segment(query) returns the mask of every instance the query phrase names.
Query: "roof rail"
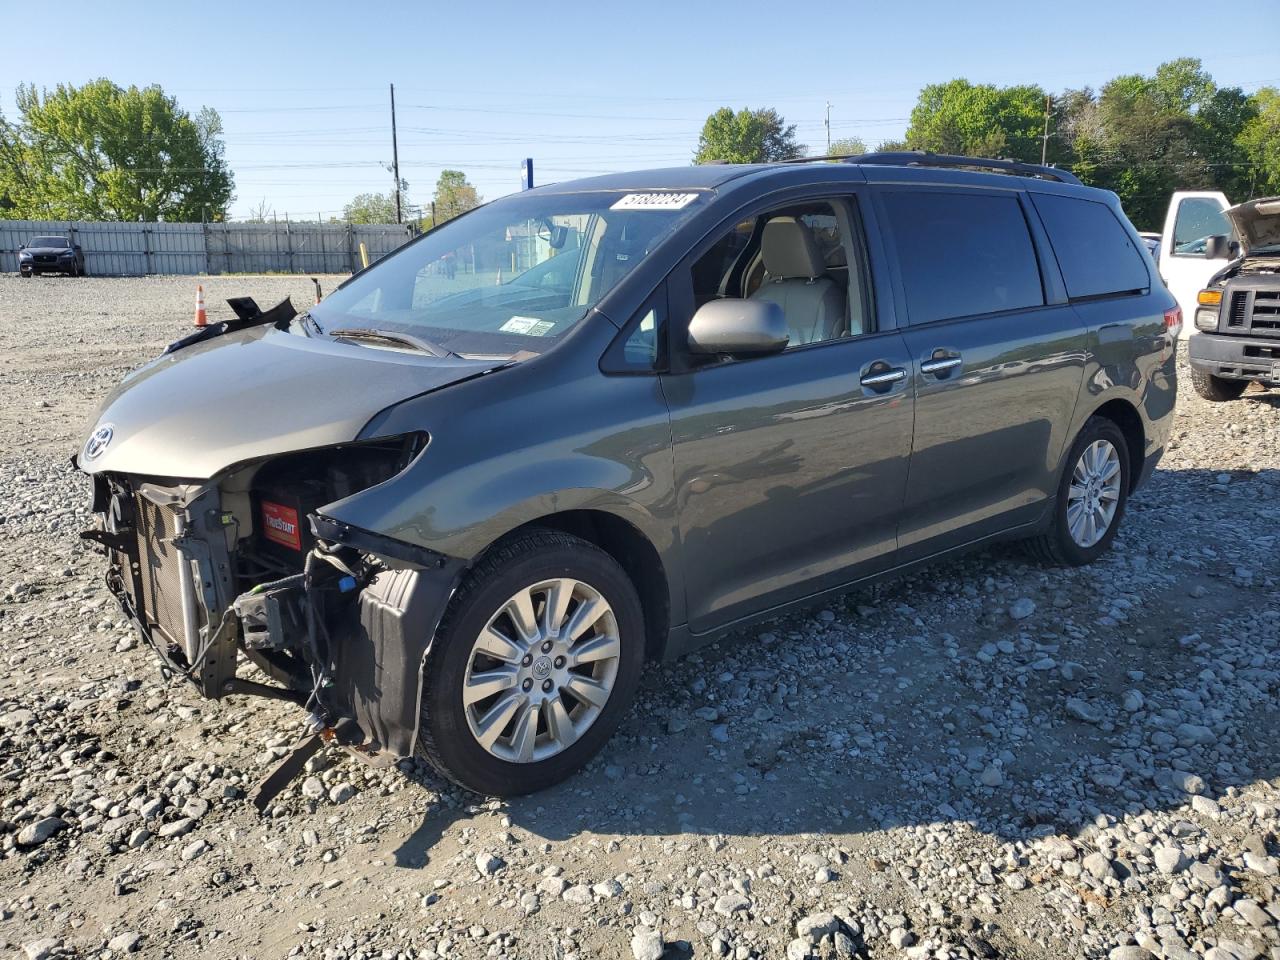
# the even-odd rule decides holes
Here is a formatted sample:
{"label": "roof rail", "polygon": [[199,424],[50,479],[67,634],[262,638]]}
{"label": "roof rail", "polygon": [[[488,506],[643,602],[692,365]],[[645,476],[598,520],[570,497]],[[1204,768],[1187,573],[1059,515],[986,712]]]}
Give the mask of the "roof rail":
{"label": "roof rail", "polygon": [[1082,185],[1076,176],[1065,170],[1045,165],[1027,163],[1011,159],[994,159],[930,153],[923,151],[873,153],[856,156],[839,158],[841,162],[866,165],[923,166],[950,168],[973,168],[1000,171],[1017,175],[1035,177],[1069,184]]}

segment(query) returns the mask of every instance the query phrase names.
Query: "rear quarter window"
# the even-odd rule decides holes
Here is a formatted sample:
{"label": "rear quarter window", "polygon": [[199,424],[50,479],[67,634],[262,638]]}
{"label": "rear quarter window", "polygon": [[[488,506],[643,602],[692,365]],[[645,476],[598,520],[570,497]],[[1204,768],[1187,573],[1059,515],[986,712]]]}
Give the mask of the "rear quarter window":
{"label": "rear quarter window", "polygon": [[1146,262],[1125,228],[1107,204],[1078,198],[1039,194],[1033,196],[1033,201],[1042,219],[1060,267],[1069,297],[1075,299],[1144,291],[1149,289],[1151,282]]}
{"label": "rear quarter window", "polygon": [[1014,196],[976,193],[893,190],[881,194],[901,272],[911,324],[1041,306],[1045,299],[1036,256],[1021,205]]}

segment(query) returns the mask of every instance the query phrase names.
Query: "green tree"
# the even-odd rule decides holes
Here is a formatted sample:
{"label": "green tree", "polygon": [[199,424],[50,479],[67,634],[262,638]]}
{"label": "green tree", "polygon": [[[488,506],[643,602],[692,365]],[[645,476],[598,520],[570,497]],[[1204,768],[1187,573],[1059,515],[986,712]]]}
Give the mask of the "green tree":
{"label": "green tree", "polygon": [[880,142],[876,147],[874,152],[900,152],[907,151],[909,148],[906,140],[888,139]]}
{"label": "green tree", "polygon": [[19,119],[14,124],[0,120],[0,216],[22,218],[169,221],[222,220],[232,198],[234,183],[224,158],[221,121],[216,112],[206,107],[193,118],[158,86],[122,88],[103,78],[81,86],[61,85],[50,91],[19,84],[15,96]]}
{"label": "green tree", "polygon": [[364,224],[395,224],[395,198],[393,192],[383,193],[367,193],[359,194],[343,207],[343,220],[351,223]]}
{"label": "green tree", "polygon": [[1250,196],[1255,181],[1248,151],[1241,140],[1244,132],[1258,115],[1258,100],[1256,96],[1248,96],[1240,88],[1218,88],[1197,111],[1195,119],[1198,147],[1209,168],[1210,180],[1230,198],[1238,201]]}
{"label": "green tree", "polygon": [[777,111],[771,108],[732,110],[726,106],[709,115],[701,132],[694,162],[699,164],[717,161],[736,163],[750,163],[769,162],[797,158],[805,155],[806,148],[795,140],[795,124],[787,125]]}
{"label": "green tree", "polygon": [[854,156],[864,154],[868,152],[867,144],[859,137],[847,137],[832,141],[829,151],[821,153],[815,152],[814,156]]}
{"label": "green tree", "polygon": [[921,149],[940,153],[993,157],[1009,156],[1023,160],[1039,160],[1046,94],[1040,87],[1027,85],[1002,88],[985,84],[973,85],[963,78],[947,82],[923,87],[911,115],[906,140],[911,149]]}
{"label": "green tree", "polygon": [[1211,76],[1203,70],[1200,59],[1183,57],[1158,65],[1155,75],[1148,83],[1148,90],[1160,109],[1166,112],[1178,114],[1189,114],[1205,106],[1213,97],[1217,88]]}
{"label": "green tree", "polygon": [[433,197],[432,213],[422,219],[422,229],[430,229],[481,205],[482,200],[475,187],[468,182],[465,173],[457,170],[443,170],[439,176]]}
{"label": "green tree", "polygon": [[[1280,88],[1265,87],[1258,90],[1252,98],[1254,113],[1236,138],[1249,172],[1250,187],[1247,192],[1251,196],[1267,196],[1280,194]],[[1231,199],[1244,199],[1241,194]]]}
{"label": "green tree", "polygon": [[1257,111],[1252,99],[1237,88],[1218,88],[1196,58],[1181,58],[1160,65],[1153,76],[1123,75],[1104,85],[1096,103],[1102,132],[1086,165],[1093,183],[1116,191],[1131,219],[1142,228],[1158,228],[1165,214],[1170,193],[1179,189],[1219,189],[1237,198],[1248,190],[1249,170],[1238,139]]}

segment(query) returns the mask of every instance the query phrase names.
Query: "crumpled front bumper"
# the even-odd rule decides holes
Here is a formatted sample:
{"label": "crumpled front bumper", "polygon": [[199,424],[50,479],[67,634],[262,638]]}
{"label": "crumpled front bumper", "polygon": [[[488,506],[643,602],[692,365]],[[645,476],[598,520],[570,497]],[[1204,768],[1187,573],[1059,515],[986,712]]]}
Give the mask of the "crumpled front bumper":
{"label": "crumpled front bumper", "polygon": [[[312,529],[323,546],[356,552],[379,570],[342,610],[309,603],[307,577],[296,576],[299,604],[317,613],[334,610],[334,617],[323,625],[323,684],[278,668],[279,661],[245,646],[243,625],[235,609],[237,598],[233,578],[234,536],[224,524],[216,485],[113,485],[108,476],[95,475],[93,508],[101,524],[81,535],[103,546],[108,556],[107,583],[142,639],[158,654],[165,674],[189,679],[206,698],[243,693],[288,700],[309,708],[326,727],[344,726],[348,743],[367,755],[405,757],[413,754],[418,729],[423,665],[443,613],[463,573],[464,562],[314,515]],[[236,675],[241,654],[264,670],[276,683],[258,683]]]}

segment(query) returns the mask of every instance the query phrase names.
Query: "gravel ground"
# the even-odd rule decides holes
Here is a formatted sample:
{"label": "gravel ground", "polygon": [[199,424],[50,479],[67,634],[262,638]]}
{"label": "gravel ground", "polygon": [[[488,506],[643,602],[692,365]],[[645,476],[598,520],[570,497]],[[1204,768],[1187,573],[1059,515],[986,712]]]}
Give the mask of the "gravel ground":
{"label": "gravel ground", "polygon": [[[589,769],[558,788],[510,803],[484,802],[447,786],[418,764],[376,771],[339,752],[324,757],[259,819],[243,793],[300,730],[295,708],[240,698],[211,703],[163,680],[100,584],[100,559],[79,543],[86,489],[66,463],[84,419],[118,377],[188,329],[193,279],[0,280],[0,651],[8,668],[0,677],[0,953],[35,958],[74,956],[385,958],[805,957],[1280,958],[1280,394],[1252,391],[1236,404],[1207,405],[1184,388],[1172,447],[1152,483],[1133,500],[1113,553],[1090,569],[1060,570],[1032,563],[1015,545],[984,551],[734,637],[675,664],[652,666],[624,728]],[[213,318],[228,294],[310,302],[306,277],[206,279]]]}

